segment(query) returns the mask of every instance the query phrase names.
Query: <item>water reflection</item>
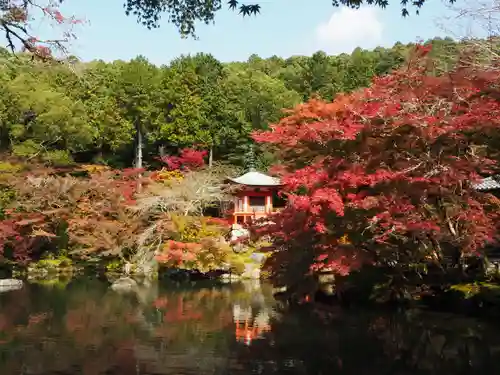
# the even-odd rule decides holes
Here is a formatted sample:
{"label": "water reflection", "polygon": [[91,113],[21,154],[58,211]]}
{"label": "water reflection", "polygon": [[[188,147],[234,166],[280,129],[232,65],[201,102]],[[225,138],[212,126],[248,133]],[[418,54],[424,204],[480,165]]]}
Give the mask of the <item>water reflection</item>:
{"label": "water reflection", "polygon": [[227,286],[202,285],[186,287],[144,285],[134,293],[122,294],[111,291],[106,284],[96,280],[73,280],[64,289],[35,285],[0,295],[0,374],[86,374],[154,375],[177,374],[358,374],[470,374],[498,369],[500,354],[500,329],[496,325],[456,316],[418,312],[394,314],[359,311],[339,311],[335,316],[323,317],[306,310],[277,313],[268,286],[250,283]]}

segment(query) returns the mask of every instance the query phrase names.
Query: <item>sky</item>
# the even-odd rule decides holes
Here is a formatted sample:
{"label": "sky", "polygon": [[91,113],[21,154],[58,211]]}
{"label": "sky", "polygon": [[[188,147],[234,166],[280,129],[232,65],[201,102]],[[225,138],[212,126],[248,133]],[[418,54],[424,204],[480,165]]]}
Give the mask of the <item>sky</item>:
{"label": "sky", "polygon": [[[110,61],[118,59],[128,60],[141,54],[157,65],[165,64],[182,54],[210,53],[222,61],[244,61],[254,53],[264,58],[274,55],[285,57],[296,55],[310,55],[320,49],[330,54],[349,53],[357,47],[371,49],[380,46],[389,47],[399,41],[405,43],[448,35],[450,20],[442,20],[451,14],[441,0],[429,0],[418,16],[413,14],[407,18],[401,18],[399,1],[392,0],[390,6],[385,9],[366,7],[356,10],[332,7],[330,0],[261,0],[261,15],[242,18],[238,13],[224,8],[216,15],[215,24],[208,25],[200,24],[197,29],[198,40],[181,38],[175,27],[163,20],[159,29],[150,30],[138,24],[133,16],[126,16],[123,7],[124,0],[65,0],[61,9],[65,16],[72,15],[86,22],[73,30],[78,38],[71,43],[70,52],[84,61],[99,59]],[[39,20],[33,26],[35,33],[54,35],[61,30]],[[455,30],[451,36],[457,37]]]}

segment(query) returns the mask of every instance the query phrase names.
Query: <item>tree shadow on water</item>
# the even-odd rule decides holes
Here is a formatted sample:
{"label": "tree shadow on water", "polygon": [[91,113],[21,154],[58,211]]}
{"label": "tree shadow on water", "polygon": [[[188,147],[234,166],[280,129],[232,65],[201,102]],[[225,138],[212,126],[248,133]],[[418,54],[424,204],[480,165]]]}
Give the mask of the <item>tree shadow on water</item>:
{"label": "tree shadow on water", "polygon": [[278,312],[260,286],[210,286],[177,288],[171,287],[147,288],[145,292],[127,295],[115,293],[99,281],[72,282],[63,288],[40,288],[32,285],[8,294],[0,294],[0,375],[34,374],[39,375],[206,375],[295,374],[299,375],[354,374],[421,375],[474,374],[499,369],[500,327],[486,322],[457,316],[417,311],[390,313],[382,311],[340,310],[325,317],[305,308]]}
{"label": "tree shadow on water", "polygon": [[401,313],[350,311],[340,311],[334,316],[325,318],[306,310],[292,313],[284,313],[271,323],[271,330],[264,339],[253,342],[250,346],[239,345],[235,350],[238,363],[244,368],[239,373],[316,375],[329,374],[385,374],[396,375],[473,374],[500,369],[500,327],[468,318],[417,311],[408,311]]}
{"label": "tree shadow on water", "polygon": [[110,290],[108,284],[95,280],[76,280],[61,288],[26,285],[23,289],[0,295],[0,375],[34,374],[39,375],[165,375],[216,374],[226,367],[233,338],[233,306],[235,302],[251,301],[256,296],[241,288],[206,285],[181,287],[170,285],[164,287],[150,286],[144,290],[136,290],[130,293],[120,293]]}

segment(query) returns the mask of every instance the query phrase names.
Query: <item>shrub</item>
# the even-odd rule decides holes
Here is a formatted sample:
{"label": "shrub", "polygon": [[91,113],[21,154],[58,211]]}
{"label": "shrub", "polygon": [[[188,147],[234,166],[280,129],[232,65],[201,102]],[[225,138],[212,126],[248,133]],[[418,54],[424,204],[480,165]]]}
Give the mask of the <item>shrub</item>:
{"label": "shrub", "polygon": [[[480,253],[485,243],[492,241],[497,230],[499,207],[485,194],[475,191],[472,185],[484,175],[498,172],[499,143],[492,141],[500,129],[500,109],[499,94],[500,70],[459,66],[447,75],[432,76],[432,61],[427,57],[428,48],[418,46],[408,66],[386,76],[376,77],[370,87],[348,94],[338,95],[332,103],[313,100],[299,106],[270,130],[254,134],[256,140],[275,146],[282,164],[275,168],[282,178],[289,206],[272,217],[273,225],[264,226],[264,233],[273,236],[275,250],[268,263],[278,283],[293,284],[323,269],[344,275],[367,264],[392,265],[395,272],[412,272],[421,276],[415,265],[432,262],[442,271],[459,267],[463,258]],[[348,243],[339,239],[347,235]],[[445,263],[451,261],[451,268]]]}

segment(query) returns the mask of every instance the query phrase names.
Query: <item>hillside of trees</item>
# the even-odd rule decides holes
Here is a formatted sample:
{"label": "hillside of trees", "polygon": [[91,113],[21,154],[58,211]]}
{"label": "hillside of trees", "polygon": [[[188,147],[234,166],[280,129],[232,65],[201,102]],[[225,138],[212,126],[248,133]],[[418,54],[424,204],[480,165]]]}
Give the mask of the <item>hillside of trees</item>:
{"label": "hillside of trees", "polygon": [[[285,59],[275,56],[265,59],[253,54],[246,62],[222,63],[209,54],[182,56],[159,68],[140,55],[131,61],[106,62],[99,60],[84,63],[72,58],[65,63],[34,61],[27,55],[12,55],[6,50],[0,50],[0,150],[18,157],[41,160],[56,167],[76,163],[101,163],[117,168],[154,165],[158,156],[176,154],[180,148],[191,147],[211,150],[211,160],[231,163],[246,168],[250,162],[263,169],[272,163],[272,155],[253,143],[250,136],[251,131],[266,129],[285,115],[283,111],[315,96],[330,100],[338,93],[351,91],[369,85],[373,77],[385,74],[404,63],[408,52],[415,46],[398,43],[391,48],[378,48],[372,51],[357,49],[351,54],[330,56],[320,51],[311,56],[296,56]],[[437,38],[426,43],[433,46],[432,54],[440,61],[436,69],[445,69],[454,59],[461,44],[449,39]],[[138,144],[143,146],[138,161],[137,148]]]}
{"label": "hillside of trees", "polygon": [[[9,273],[58,265],[72,269],[97,264],[108,272],[152,274],[157,266],[205,272],[228,271],[242,276],[255,250],[266,252],[265,273],[275,286],[288,288],[291,298],[300,301],[315,295],[320,272],[335,273],[335,287],[343,295],[361,296],[344,277],[375,275],[380,279],[368,281],[367,297],[376,288],[380,300],[418,299],[426,293],[440,294],[461,283],[498,281],[500,274],[491,274],[484,246],[498,244],[500,201],[490,194],[477,191],[473,185],[483,177],[500,174],[498,133],[500,113],[497,40],[455,42],[450,39],[436,39],[423,43],[355,51],[350,55],[329,56],[323,53],[286,59],[251,56],[247,62],[223,63],[206,54],[179,57],[166,66],[157,67],[141,56],[129,61],[83,63],[71,58],[64,63],[34,61],[27,55],[13,55],[3,50],[0,68],[0,146],[4,157],[0,163],[0,267]],[[280,194],[287,199],[287,206],[272,215],[272,225],[253,226],[245,252],[234,253],[227,220],[207,216],[207,211],[231,200],[231,191],[224,183],[226,177],[252,166],[265,170],[270,165],[283,183]],[[78,168],[58,168],[78,164]]]}

